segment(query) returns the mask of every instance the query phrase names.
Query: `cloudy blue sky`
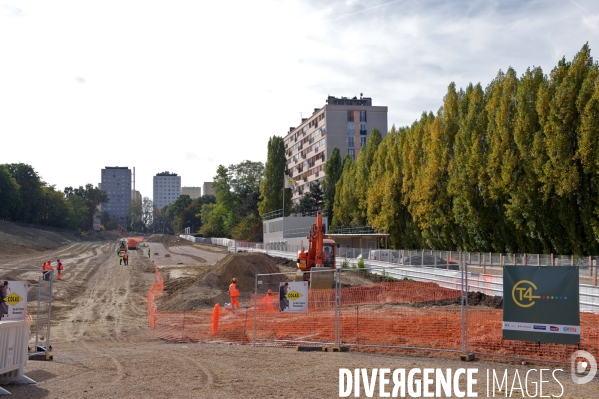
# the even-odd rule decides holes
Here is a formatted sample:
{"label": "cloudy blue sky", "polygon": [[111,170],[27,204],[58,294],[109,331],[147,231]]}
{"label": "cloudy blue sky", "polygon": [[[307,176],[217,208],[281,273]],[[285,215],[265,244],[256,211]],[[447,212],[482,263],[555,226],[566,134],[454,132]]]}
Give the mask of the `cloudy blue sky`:
{"label": "cloudy blue sky", "polygon": [[587,41],[594,56],[599,54],[599,2],[595,0],[506,1],[354,0],[153,1],[52,1],[11,1],[0,3],[0,163],[24,162],[33,166],[45,181],[59,188],[99,183],[101,169],[106,166],[136,166],[138,190],[145,196],[152,197],[152,176],[165,170],[180,174],[185,187],[211,181],[219,164],[228,165],[247,160],[265,162],[268,137],[284,134],[305,115],[325,104],[326,96],[368,96],[375,105],[389,106],[388,125],[409,126],[423,111],[438,110],[450,81],[463,88],[470,82],[487,85],[500,70],[513,66],[520,76],[529,66],[541,66],[547,74],[564,55],[569,61]]}

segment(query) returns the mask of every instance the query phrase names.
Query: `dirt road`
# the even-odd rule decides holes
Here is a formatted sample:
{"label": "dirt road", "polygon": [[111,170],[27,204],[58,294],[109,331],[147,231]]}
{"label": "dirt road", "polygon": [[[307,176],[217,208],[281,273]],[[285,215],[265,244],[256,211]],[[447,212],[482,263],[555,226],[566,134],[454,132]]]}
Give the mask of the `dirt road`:
{"label": "dirt road", "polygon": [[[116,253],[116,244],[112,242],[76,242],[55,249],[22,256],[14,255],[0,259],[0,268],[14,279],[35,280],[38,276],[42,260],[60,258],[65,265],[64,279],[55,283],[52,331],[53,361],[29,361],[24,373],[38,384],[2,386],[12,392],[12,398],[329,398],[339,396],[339,368],[396,368],[433,367],[447,368],[474,367],[479,369],[478,377],[483,381],[486,368],[514,370],[516,366],[486,362],[464,363],[455,360],[421,357],[376,355],[363,353],[297,352],[289,348],[255,347],[249,346],[172,343],[154,338],[147,324],[146,305],[148,288],[153,279],[153,262],[159,263],[165,257],[155,256],[147,259],[147,248],[132,252],[129,266],[120,265]],[[565,397],[597,398],[599,385],[595,382],[582,386],[575,386],[564,372]],[[213,259],[214,254],[194,247],[193,257],[181,255],[187,263],[179,267],[188,268],[201,263],[194,258]],[[174,256],[175,252],[190,255],[190,249],[174,248],[163,249]],[[486,397],[485,384],[479,384],[479,397]],[[559,395],[559,387],[553,387],[549,392]],[[519,366],[522,377],[528,368]],[[6,271],[9,267],[23,271]]]}

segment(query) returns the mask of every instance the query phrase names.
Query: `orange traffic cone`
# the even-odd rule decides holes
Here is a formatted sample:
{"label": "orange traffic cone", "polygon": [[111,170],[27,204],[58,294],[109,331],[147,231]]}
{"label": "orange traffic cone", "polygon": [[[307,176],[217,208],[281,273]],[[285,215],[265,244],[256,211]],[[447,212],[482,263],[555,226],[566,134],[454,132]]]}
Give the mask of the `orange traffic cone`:
{"label": "orange traffic cone", "polygon": [[57,280],[61,280],[62,279],[62,275],[63,274],[59,273],[57,275]]}

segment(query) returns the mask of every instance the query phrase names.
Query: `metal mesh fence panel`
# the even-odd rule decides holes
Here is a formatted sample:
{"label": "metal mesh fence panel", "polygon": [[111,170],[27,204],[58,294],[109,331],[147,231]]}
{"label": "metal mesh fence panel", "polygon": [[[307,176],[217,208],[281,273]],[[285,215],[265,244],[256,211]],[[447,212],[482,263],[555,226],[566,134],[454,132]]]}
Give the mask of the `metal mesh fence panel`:
{"label": "metal mesh fence panel", "polygon": [[297,277],[296,273],[284,273],[264,275],[257,275],[256,288],[253,298],[255,327],[254,332],[254,343],[265,345],[333,345],[335,341],[335,305],[336,301],[335,278],[335,273],[330,270],[324,271],[314,271],[309,273],[312,287],[318,285],[318,288],[312,288],[308,290],[308,307],[307,312],[292,312],[282,311],[288,304],[281,290],[285,288],[285,283],[296,282]]}
{"label": "metal mesh fence panel", "polygon": [[53,274],[49,274],[50,278],[46,281],[40,276],[38,279],[37,285],[31,284],[28,287],[27,300],[28,304],[28,312],[31,317],[31,333],[29,349],[33,352],[41,352],[50,353],[51,347],[51,336],[50,332],[51,318],[52,295],[53,283],[54,278]]}
{"label": "metal mesh fence panel", "polygon": [[[576,349],[584,349],[599,358],[599,287],[581,282],[590,280],[584,273],[580,276],[581,339],[580,346],[504,340],[502,332],[502,309],[489,307],[483,294],[493,296],[490,300],[494,306],[501,306],[503,283],[501,275],[472,272],[463,257],[463,263],[455,270],[447,270],[446,265],[411,266],[387,264],[371,261],[368,268],[355,268],[312,273],[310,290],[303,294],[308,296],[307,312],[280,312],[282,298],[280,288],[287,282],[295,282],[298,277],[295,273],[281,273],[257,275],[250,308],[231,310],[220,309],[177,312],[159,311],[153,301],[163,288],[162,278],[156,269],[156,280],[148,294],[148,318],[156,336],[164,339],[186,342],[224,342],[246,344],[283,346],[298,345],[342,345],[365,351],[383,352],[456,353],[475,352],[477,356],[544,363],[568,363],[571,355]],[[437,257],[445,260],[452,254],[405,251],[405,256]],[[465,307],[465,294],[469,300],[482,299],[479,303]],[[596,267],[590,267],[589,275],[596,275]],[[520,258],[526,264],[527,255]]]}
{"label": "metal mesh fence panel", "polygon": [[[380,352],[415,350],[455,352],[460,350],[460,308],[457,304],[449,308],[430,308],[436,303],[445,301],[459,303],[460,291],[452,288],[443,287],[434,282],[415,281],[401,277],[403,271],[420,269],[424,273],[434,267],[419,268],[415,266],[406,268],[371,269],[370,272],[358,270],[344,270],[342,274],[341,313],[341,340],[343,345],[351,346],[362,350]],[[416,256],[411,253],[405,256]]]}

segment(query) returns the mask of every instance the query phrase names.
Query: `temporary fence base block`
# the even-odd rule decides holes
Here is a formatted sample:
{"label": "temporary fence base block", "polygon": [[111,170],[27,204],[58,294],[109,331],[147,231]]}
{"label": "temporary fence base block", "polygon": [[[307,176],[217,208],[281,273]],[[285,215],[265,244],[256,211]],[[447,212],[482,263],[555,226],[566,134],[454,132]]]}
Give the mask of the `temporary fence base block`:
{"label": "temporary fence base block", "polygon": [[475,359],[475,354],[473,353],[467,353],[463,354],[460,354],[460,359],[463,361],[474,361]]}
{"label": "temporary fence base block", "polygon": [[327,352],[327,347],[323,347],[307,346],[297,346],[296,349],[296,351],[318,351]]}
{"label": "temporary fence base block", "polygon": [[4,380],[0,379],[0,383],[3,384],[36,384],[36,381],[30,378],[23,375],[22,375],[15,378],[11,378],[11,379],[7,381],[2,381]]}
{"label": "temporary fence base block", "polygon": [[29,354],[29,360],[35,360],[48,361],[52,361],[53,359],[53,355],[51,354],[39,353]]}
{"label": "temporary fence base block", "polygon": [[345,352],[349,351],[349,347],[332,347],[332,352]]}
{"label": "temporary fence base block", "polygon": [[[22,375],[16,378],[10,378],[9,381],[3,381],[1,377],[0,378],[0,383],[5,384],[36,384],[36,381],[23,375]],[[1,387],[0,388],[0,395],[11,395],[11,392]]]}

